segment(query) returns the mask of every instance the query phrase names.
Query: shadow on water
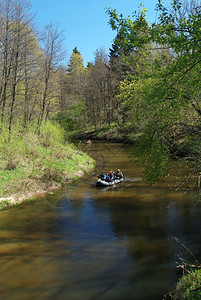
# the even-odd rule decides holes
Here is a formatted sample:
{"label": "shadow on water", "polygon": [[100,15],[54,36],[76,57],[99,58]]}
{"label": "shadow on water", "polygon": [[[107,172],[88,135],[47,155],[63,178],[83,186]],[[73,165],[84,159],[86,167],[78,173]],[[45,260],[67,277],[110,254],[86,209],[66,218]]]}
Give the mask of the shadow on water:
{"label": "shadow on water", "polygon": [[[120,144],[107,144],[97,143],[87,146],[88,152],[96,158],[98,162],[95,172],[91,175],[68,185],[48,196],[43,196],[35,203],[1,212],[0,219],[0,274],[1,278],[0,293],[2,299],[66,299],[120,299],[134,299],[138,300],[153,299],[162,299],[164,294],[173,289],[179,277],[176,270],[176,264],[181,253],[187,255],[181,245],[177,243],[173,237],[175,236],[193,252],[195,256],[199,259],[201,255],[200,240],[201,231],[200,202],[196,200],[197,190],[185,192],[181,189],[170,189],[169,186],[176,182],[182,182],[184,176],[188,171],[184,164],[174,162],[168,181],[152,187],[146,185],[142,180],[142,169],[127,158],[127,147]],[[115,187],[105,188],[95,188],[96,172],[112,169],[121,168],[126,176],[126,180]]]}

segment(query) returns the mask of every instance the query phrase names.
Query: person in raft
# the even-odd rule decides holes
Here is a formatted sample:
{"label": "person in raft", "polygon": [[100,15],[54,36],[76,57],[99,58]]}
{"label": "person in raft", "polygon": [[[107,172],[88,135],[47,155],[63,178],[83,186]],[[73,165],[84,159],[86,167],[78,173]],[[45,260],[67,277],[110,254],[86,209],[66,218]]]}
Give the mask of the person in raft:
{"label": "person in raft", "polygon": [[103,172],[99,175],[97,175],[98,178],[104,181],[109,182],[113,181],[114,177],[114,174],[112,170],[110,170],[110,172],[105,175]]}
{"label": "person in raft", "polygon": [[111,169],[109,173],[108,172],[108,176],[111,182],[112,181],[115,179],[114,173]]}
{"label": "person in raft", "polygon": [[120,179],[123,178],[123,174],[119,168],[116,173],[115,171],[115,174],[114,175],[116,179]]}
{"label": "person in raft", "polygon": [[90,139],[85,139],[85,143],[90,144],[92,143]]}
{"label": "person in raft", "polygon": [[96,176],[102,180],[105,180],[106,179],[106,175],[103,173],[102,173],[99,175]]}

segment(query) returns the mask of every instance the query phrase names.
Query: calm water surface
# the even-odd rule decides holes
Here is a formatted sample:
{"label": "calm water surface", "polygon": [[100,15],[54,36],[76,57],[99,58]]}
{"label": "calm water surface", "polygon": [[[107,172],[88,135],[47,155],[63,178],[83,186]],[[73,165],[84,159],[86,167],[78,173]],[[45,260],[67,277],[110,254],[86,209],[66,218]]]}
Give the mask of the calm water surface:
{"label": "calm water surface", "polygon": [[[118,144],[95,143],[86,146],[89,153],[97,159],[97,171],[121,168],[126,177],[125,182],[115,187],[103,188],[96,188],[94,184],[96,178],[93,174],[69,185],[51,195],[42,197],[34,203],[5,211],[0,213],[0,299],[66,299],[70,300],[115,299],[163,299],[163,295],[174,289],[179,276],[176,267],[181,255],[188,257],[182,243],[189,248],[197,258],[201,260],[201,207],[197,189],[186,191],[189,184],[185,182],[185,175],[189,173],[184,163],[173,163],[167,182],[150,187],[141,180],[142,170],[136,163],[130,162],[127,155],[129,147]],[[178,238],[181,243],[175,241],[174,237]]]}

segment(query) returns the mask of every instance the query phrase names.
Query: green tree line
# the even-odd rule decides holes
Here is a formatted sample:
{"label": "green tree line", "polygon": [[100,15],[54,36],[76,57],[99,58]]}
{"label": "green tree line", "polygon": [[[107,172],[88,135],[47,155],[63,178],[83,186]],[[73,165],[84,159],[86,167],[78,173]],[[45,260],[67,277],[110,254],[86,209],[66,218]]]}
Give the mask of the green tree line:
{"label": "green tree line", "polygon": [[[101,49],[96,51],[94,63],[89,65],[83,72],[76,75],[82,87],[78,97],[83,105],[73,106],[66,112],[70,119],[76,120],[77,114],[77,124],[82,124],[81,129],[86,129],[83,124],[90,124],[97,130],[104,127],[109,129],[115,127],[117,131],[121,131],[123,138],[132,140],[134,144],[132,156],[138,158],[145,166],[145,178],[150,183],[154,183],[167,174],[170,157],[174,156],[187,157],[195,163],[195,173],[199,174],[201,165],[200,164],[200,129],[201,105],[200,100],[201,44],[201,8],[200,1],[191,0],[187,1],[173,0],[168,8],[159,0],[156,7],[158,17],[156,22],[149,24],[146,18],[146,9],[141,5],[138,10],[133,13],[132,17],[125,17],[114,9],[108,7],[107,12],[111,29],[117,32],[110,50],[109,59]],[[71,76],[72,68],[67,76]],[[73,86],[78,88],[78,83]]]}
{"label": "green tree line", "polygon": [[156,6],[157,16],[155,23],[148,23],[146,16],[146,9],[142,6],[129,17],[125,17],[114,9],[110,8],[106,10],[111,28],[117,34],[109,51],[109,55],[101,48],[96,50],[94,54],[94,61],[84,65],[84,60],[77,47],[74,48],[67,64],[63,63],[66,56],[63,45],[64,35],[61,29],[56,25],[51,23],[39,31],[35,23],[35,19],[29,0],[0,0],[0,45],[1,49],[0,62],[0,132],[6,127],[11,135],[15,127],[16,122],[20,123],[25,130],[33,121],[37,123],[38,133],[43,122],[49,119],[57,119],[65,128],[67,133],[114,128],[121,133],[123,137],[128,138],[134,142],[133,156],[140,158],[146,167],[146,178],[151,184],[167,173],[169,157],[173,155],[187,156],[196,163],[196,172],[200,172],[200,128],[201,106],[200,100],[201,26],[201,6],[199,0],[172,0],[168,8],[159,0]]}
{"label": "green tree line", "polygon": [[117,98],[124,108],[129,112],[128,119],[132,124],[133,129],[136,134],[134,139],[135,143],[133,155],[138,157],[145,163],[146,169],[145,174],[148,182],[153,183],[159,180],[161,176],[166,175],[170,155],[179,155],[187,156],[195,162],[196,172],[200,172],[200,130],[201,104],[200,99],[201,45],[201,8],[200,1],[183,1],[173,0],[168,8],[159,0],[156,8],[159,16],[157,22],[149,25],[146,20],[146,10],[142,6],[139,12],[135,13],[134,18],[119,16],[114,9],[108,9],[111,28],[117,31],[116,45],[122,50],[125,63],[129,66],[134,67],[134,73],[129,72],[124,80],[120,82],[119,94]]}
{"label": "green tree line", "polygon": [[63,34],[59,27],[53,24],[48,24],[40,33],[35,24],[35,17],[31,10],[31,5],[29,1],[23,0],[2,0],[0,3],[0,45],[1,52],[0,59],[0,104],[1,132],[4,127],[8,128],[11,136],[13,125],[16,121],[21,123],[25,128],[30,121],[37,120],[39,129],[43,120],[47,120],[50,114],[57,109],[58,103],[59,72],[61,63],[64,57],[63,44]]}

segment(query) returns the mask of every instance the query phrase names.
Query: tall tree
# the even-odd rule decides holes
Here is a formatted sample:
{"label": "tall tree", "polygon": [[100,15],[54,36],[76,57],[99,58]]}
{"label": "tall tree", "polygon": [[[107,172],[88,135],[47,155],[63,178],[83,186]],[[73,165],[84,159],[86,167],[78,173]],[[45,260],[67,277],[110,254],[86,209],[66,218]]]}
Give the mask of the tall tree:
{"label": "tall tree", "polygon": [[66,71],[66,78],[65,83],[66,93],[66,108],[68,108],[73,104],[75,104],[81,101],[83,101],[84,95],[84,89],[87,71],[87,70],[84,65],[84,60],[81,54],[78,50],[76,46],[73,50],[68,63]]}
{"label": "tall tree", "polygon": [[[186,132],[189,140],[190,134],[189,128],[191,128],[191,134],[196,131],[200,135],[197,121],[200,116],[200,105],[199,101],[200,87],[199,77],[201,60],[200,53],[200,27],[201,23],[200,12],[200,1],[190,1],[187,6],[186,3],[174,0],[171,4],[170,10],[163,6],[160,1],[158,2],[159,18],[157,23],[150,26],[145,22],[144,12],[134,19],[119,17],[114,10],[110,10],[110,23],[113,29],[125,33],[124,37],[120,41],[121,47],[127,51],[128,48],[138,50],[137,65],[139,72],[132,76],[129,74],[121,85],[121,92],[119,98],[123,105],[133,110],[134,115],[139,117],[131,119],[137,126],[136,120],[138,119],[138,130],[140,127],[141,135],[139,139],[136,135],[135,146],[135,152],[137,156],[142,158],[148,168],[146,170],[146,177],[148,181],[153,183],[166,173],[169,153],[173,151],[177,136],[182,132]],[[127,55],[127,60],[129,64],[133,63],[129,55]],[[185,117],[186,122],[182,122]],[[189,129],[184,131],[184,127]]]}
{"label": "tall tree", "polygon": [[1,126],[3,126],[5,114],[5,110],[7,97],[7,93],[8,85],[11,73],[11,64],[13,59],[14,51],[13,46],[14,40],[12,32],[13,25],[14,21],[12,1],[11,0],[9,1],[1,1],[0,6],[1,4],[1,16],[0,20],[1,28],[0,34],[1,38],[0,37],[1,53],[1,81],[0,94],[1,98],[0,102],[1,106]]}
{"label": "tall tree", "polygon": [[[2,107],[1,118],[2,127],[4,122],[6,103],[9,108],[9,117],[8,115],[9,122],[8,126],[10,135],[11,134],[14,115],[15,105],[17,97],[17,88],[23,79],[23,73],[22,69],[24,61],[24,50],[25,41],[30,34],[32,25],[33,17],[31,10],[31,6],[29,1],[25,0],[2,0],[1,3],[2,12],[1,13],[1,21],[2,29],[0,33],[1,37],[2,48],[2,65],[3,69],[1,85],[1,103]],[[8,96],[8,87],[9,91],[10,96]],[[10,103],[7,101],[10,100]]]}
{"label": "tall tree", "polygon": [[63,49],[63,42],[64,38],[63,35],[63,31],[60,31],[58,26],[51,23],[45,27],[44,33],[42,39],[42,44],[43,54],[41,63],[42,87],[43,91],[41,97],[42,97],[41,102],[40,115],[39,113],[38,124],[40,128],[41,123],[44,119],[48,117],[50,110],[50,105],[55,96],[54,91],[55,93],[55,86],[54,75],[58,72],[58,68],[62,61],[64,57],[65,53]]}
{"label": "tall tree", "polygon": [[109,95],[110,91],[109,90],[109,86],[110,81],[108,65],[108,57],[105,51],[101,48],[96,50],[95,55],[95,62],[88,70],[88,78],[86,86],[86,104],[88,109],[89,119],[96,128],[101,125],[106,124],[111,122],[111,103]]}

